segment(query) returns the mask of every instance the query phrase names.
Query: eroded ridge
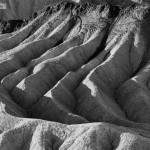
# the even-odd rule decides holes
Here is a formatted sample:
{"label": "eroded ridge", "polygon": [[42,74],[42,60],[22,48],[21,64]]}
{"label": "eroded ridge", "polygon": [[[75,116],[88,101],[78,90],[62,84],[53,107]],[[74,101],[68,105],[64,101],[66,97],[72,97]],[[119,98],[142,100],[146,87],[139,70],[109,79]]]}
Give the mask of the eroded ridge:
{"label": "eroded ridge", "polygon": [[[53,5],[45,7],[42,11],[38,12],[36,17],[32,20],[24,27],[12,33],[0,36],[0,78],[1,82],[0,91],[0,132],[0,149],[4,150],[23,149],[27,150],[60,149],[80,150],[85,149],[94,150],[98,149],[105,150],[121,150],[125,149],[136,150],[150,150],[150,110],[149,112],[150,86],[149,82],[150,76],[150,37],[150,13],[149,4],[142,2],[135,2],[127,8],[121,8],[106,1],[107,4],[100,4],[98,5],[86,3],[81,5],[69,2],[63,2]],[[127,0],[124,4],[129,4]]]}

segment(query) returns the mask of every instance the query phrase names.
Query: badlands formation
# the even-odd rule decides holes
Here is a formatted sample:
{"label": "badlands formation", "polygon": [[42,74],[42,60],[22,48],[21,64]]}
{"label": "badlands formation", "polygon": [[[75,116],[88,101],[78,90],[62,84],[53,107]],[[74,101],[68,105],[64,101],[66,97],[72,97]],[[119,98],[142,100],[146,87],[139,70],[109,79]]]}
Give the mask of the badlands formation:
{"label": "badlands formation", "polygon": [[[0,150],[102,150],[150,150],[150,1],[126,0],[122,3],[121,0],[104,0],[91,2],[87,3],[83,1],[59,2],[55,4],[47,5],[31,20],[23,27],[14,32],[0,35],[0,79],[1,83],[0,88]],[[21,8],[21,5],[17,5],[16,8]],[[31,11],[28,15],[34,14]]]}

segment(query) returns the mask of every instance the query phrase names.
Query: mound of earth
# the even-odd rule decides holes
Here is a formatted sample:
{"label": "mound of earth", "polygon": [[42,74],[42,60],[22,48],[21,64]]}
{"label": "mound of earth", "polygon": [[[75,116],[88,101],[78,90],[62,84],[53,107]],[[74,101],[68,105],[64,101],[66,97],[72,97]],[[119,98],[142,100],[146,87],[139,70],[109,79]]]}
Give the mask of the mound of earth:
{"label": "mound of earth", "polygon": [[0,105],[0,150],[41,150],[46,149],[75,150],[150,150],[150,64],[150,4],[146,1],[126,1],[120,6],[121,1],[99,1],[98,4],[86,3],[64,2],[48,5],[36,14],[24,27],[20,28],[14,32],[0,35]]}

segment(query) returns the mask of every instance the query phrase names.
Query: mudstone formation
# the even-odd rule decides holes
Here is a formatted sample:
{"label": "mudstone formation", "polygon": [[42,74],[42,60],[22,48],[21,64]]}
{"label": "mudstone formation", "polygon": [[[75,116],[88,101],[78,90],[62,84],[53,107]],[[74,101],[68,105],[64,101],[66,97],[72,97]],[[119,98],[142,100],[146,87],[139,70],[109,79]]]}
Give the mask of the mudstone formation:
{"label": "mudstone formation", "polygon": [[127,0],[123,2],[106,0],[106,3],[99,2],[98,4],[87,3],[61,2],[52,5],[48,5],[38,12],[36,17],[30,21],[23,27],[14,32],[0,35],[0,79],[1,83],[0,88],[0,150],[101,150],[150,150],[150,3],[145,1],[131,1]]}

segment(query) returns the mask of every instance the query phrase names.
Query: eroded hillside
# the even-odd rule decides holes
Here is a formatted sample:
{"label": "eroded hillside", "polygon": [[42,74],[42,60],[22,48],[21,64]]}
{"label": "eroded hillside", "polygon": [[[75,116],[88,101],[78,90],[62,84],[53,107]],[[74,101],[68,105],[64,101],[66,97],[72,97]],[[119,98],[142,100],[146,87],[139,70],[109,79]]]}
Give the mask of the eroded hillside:
{"label": "eroded hillside", "polygon": [[1,104],[0,111],[0,150],[53,150],[57,149],[64,150],[126,150],[150,150],[150,44],[150,4],[145,2],[125,1],[122,6],[112,3],[107,4],[99,3],[99,5],[90,3],[78,4],[67,2],[62,2],[46,7],[38,13],[38,15],[25,26],[18,30],[9,34],[4,34],[0,36],[0,78],[1,82],[0,91],[0,100]]}

